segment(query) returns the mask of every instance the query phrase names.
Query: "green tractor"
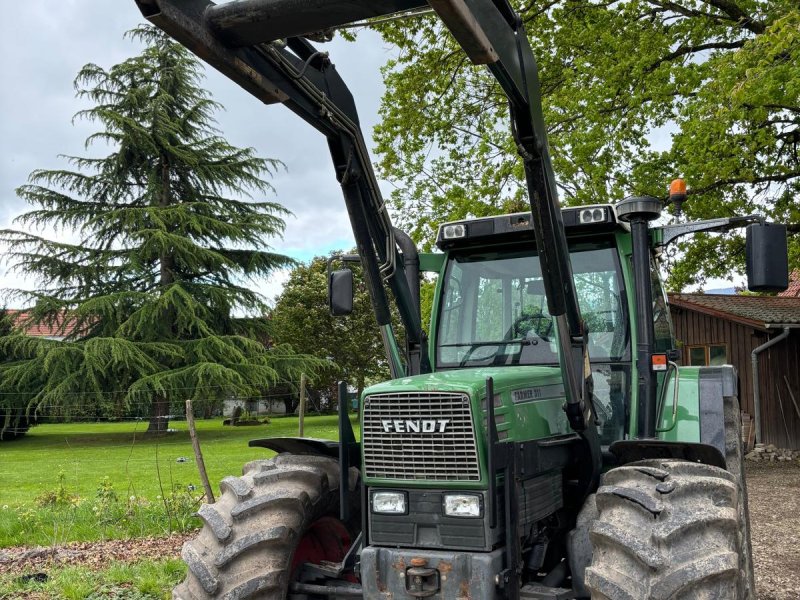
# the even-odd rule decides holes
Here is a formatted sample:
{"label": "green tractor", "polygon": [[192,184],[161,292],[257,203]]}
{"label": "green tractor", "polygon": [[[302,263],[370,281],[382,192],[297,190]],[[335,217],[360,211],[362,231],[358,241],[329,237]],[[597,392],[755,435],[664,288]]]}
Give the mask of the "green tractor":
{"label": "green tractor", "polygon": [[[635,599],[754,599],[754,590],[735,369],[679,367],[667,304],[653,259],[659,250],[681,235],[747,226],[748,280],[751,290],[782,289],[788,284],[785,228],[750,216],[654,227],[666,203],[650,197],[631,197],[619,203],[560,209],[541,111],[536,65],[521,20],[506,0],[242,0],[217,5],[207,0],[136,0],[144,16],[265,103],[283,103],[326,136],[353,230],[361,262],[393,378],[366,389],[360,400],[361,441],[355,441],[344,400],[339,403],[339,442],[293,437],[250,442],[279,453],[275,458],[247,463],[241,477],[224,478],[220,500],[199,510],[204,528],[181,552],[190,572],[173,596],[181,600],[242,599],[508,600],[586,598]],[[508,95],[512,128],[530,188],[530,212],[442,224],[437,237],[438,254],[419,254],[410,238],[392,226],[371,167],[352,97],[326,54],[317,50],[308,39],[325,39],[338,25],[425,7],[435,10],[474,64],[486,64]],[[329,275],[331,312],[341,316],[352,310],[352,271],[338,268]],[[438,273],[429,339],[423,332],[419,298],[421,272]],[[678,184],[668,199],[679,210],[687,195]],[[404,344],[393,328],[390,299],[402,322]]]}

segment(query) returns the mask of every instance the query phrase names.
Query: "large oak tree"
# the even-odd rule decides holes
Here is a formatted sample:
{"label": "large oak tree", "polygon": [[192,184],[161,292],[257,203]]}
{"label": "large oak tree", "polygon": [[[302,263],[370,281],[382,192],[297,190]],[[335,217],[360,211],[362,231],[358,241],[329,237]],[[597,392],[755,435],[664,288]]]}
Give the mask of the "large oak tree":
{"label": "large oak tree", "polygon": [[[791,263],[800,266],[800,9],[796,0],[510,0],[522,16],[540,68],[545,115],[561,197],[569,204],[604,203],[632,194],[666,195],[666,185],[674,176],[685,176],[690,186],[689,218],[704,218],[759,213],[790,225]],[[376,140],[381,175],[396,184],[392,200],[401,220],[417,240],[430,244],[439,222],[527,208],[522,169],[509,131],[507,101],[486,69],[473,66],[438,20],[430,16],[379,25],[384,38],[400,48],[397,57],[384,68],[386,86]],[[671,265],[671,285],[676,288],[714,276],[726,276],[743,265],[741,235],[712,238],[701,236],[685,245]]]}

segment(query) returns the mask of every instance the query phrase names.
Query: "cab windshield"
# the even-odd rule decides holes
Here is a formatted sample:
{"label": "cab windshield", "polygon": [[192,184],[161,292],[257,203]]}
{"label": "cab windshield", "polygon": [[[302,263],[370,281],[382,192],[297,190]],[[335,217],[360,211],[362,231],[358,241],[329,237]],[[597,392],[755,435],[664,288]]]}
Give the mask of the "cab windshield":
{"label": "cab windshield", "polygon": [[[439,310],[436,356],[437,366],[441,368],[511,365],[554,365],[558,363],[555,323],[548,311],[538,256],[535,251],[527,248],[483,253],[452,253],[449,258]],[[588,326],[588,348],[592,362],[616,362],[629,357],[629,331],[617,252],[611,240],[604,243],[570,243],[572,267],[581,313]]]}

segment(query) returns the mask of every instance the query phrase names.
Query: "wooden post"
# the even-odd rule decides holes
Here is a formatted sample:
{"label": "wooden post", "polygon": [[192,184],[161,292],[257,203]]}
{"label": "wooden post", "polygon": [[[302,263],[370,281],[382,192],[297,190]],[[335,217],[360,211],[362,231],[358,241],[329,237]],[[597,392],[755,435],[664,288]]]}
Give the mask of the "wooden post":
{"label": "wooden post", "polygon": [[204,488],[207,501],[210,505],[215,502],[214,496],[208,478],[203,459],[198,438],[196,434],[192,404],[191,398],[186,401],[186,417],[192,444],[200,477]]}
{"label": "wooden post", "polygon": [[791,436],[789,432],[787,420],[784,411],[782,404],[782,400],[781,395],[779,390],[779,386],[776,382],[776,390],[777,394],[778,404],[782,418],[787,439],[787,444],[791,443]]}
{"label": "wooden post", "polygon": [[791,387],[789,383],[788,377],[784,374],[784,380],[789,394],[793,403],[796,412],[799,420],[800,418],[800,408],[798,405]]}
{"label": "wooden post", "polygon": [[298,433],[299,437],[304,437],[304,422],[306,399],[306,384],[307,382],[305,373],[302,373],[300,383],[299,415]]}

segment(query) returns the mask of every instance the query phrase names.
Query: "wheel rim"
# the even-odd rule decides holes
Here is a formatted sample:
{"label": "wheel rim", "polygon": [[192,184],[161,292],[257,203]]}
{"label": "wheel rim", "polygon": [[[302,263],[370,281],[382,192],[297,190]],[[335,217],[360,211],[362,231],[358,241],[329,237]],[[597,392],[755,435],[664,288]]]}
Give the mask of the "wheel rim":
{"label": "wheel rim", "polygon": [[341,521],[332,517],[323,517],[310,525],[299,542],[292,561],[291,573],[295,573],[304,562],[319,564],[324,561],[337,563],[343,560],[352,543],[351,537],[347,529]]}

